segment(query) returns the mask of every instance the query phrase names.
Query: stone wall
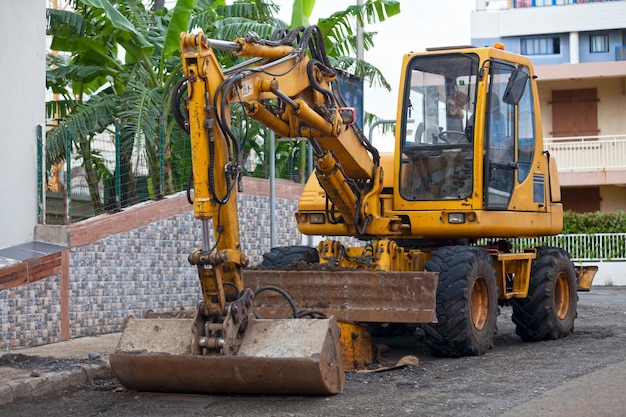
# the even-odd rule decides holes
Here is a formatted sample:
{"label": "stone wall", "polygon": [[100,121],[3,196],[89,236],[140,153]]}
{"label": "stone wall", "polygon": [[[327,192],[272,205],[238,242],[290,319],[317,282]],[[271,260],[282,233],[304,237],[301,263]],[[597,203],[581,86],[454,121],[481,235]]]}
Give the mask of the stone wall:
{"label": "stone wall", "polygon": [[61,341],[61,275],[55,275],[45,279],[29,284],[0,291],[0,352],[16,348],[34,346]]}
{"label": "stone wall", "polygon": [[[183,194],[160,202],[152,202],[117,213],[104,215],[70,226],[66,273],[56,274],[28,284],[0,290],[0,351],[57,342],[65,339],[121,331],[125,318],[129,315],[141,316],[148,309],[160,311],[194,307],[199,300],[200,295],[196,269],[187,262],[187,255],[201,245],[201,228]],[[244,193],[238,199],[242,249],[253,265],[261,262],[263,253],[270,249],[270,212],[269,189],[267,181],[246,178]],[[276,183],[276,246],[301,244],[302,236],[297,230],[294,215],[302,185],[285,182]]]}

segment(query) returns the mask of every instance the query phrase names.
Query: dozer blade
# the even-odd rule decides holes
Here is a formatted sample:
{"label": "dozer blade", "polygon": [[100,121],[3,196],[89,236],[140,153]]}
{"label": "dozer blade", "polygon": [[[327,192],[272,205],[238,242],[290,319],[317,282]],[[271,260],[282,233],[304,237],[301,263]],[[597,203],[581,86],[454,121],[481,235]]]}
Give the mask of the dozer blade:
{"label": "dozer blade", "polygon": [[[438,281],[438,273],[424,271],[406,272],[373,271],[365,270],[293,270],[245,269],[243,275],[246,286],[254,290],[267,285],[273,285],[282,289],[294,300],[300,310],[320,310],[343,321],[382,323],[436,323],[436,293]],[[255,311],[263,317],[286,317],[280,307],[286,304],[279,293],[268,292],[262,296],[260,294],[255,297]]]}
{"label": "dozer blade", "polygon": [[203,393],[318,395],[338,394],[344,390],[344,375],[336,319],[311,320],[301,319],[267,320],[250,318],[237,355],[193,355],[191,351],[193,319],[136,319],[130,318],[127,322],[116,352],[110,355],[110,362],[113,374],[125,387],[140,391]]}

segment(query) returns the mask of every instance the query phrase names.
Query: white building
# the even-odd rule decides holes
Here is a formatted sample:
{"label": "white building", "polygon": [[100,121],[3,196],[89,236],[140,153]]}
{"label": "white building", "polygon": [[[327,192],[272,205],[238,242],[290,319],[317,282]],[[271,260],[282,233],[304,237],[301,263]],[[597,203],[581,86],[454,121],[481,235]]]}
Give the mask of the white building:
{"label": "white building", "polygon": [[478,0],[471,21],[472,43],[478,46],[502,43],[505,49],[530,56],[535,66],[541,102],[543,128],[547,148],[557,159],[565,209],[581,212],[597,211],[610,212],[626,209],[626,1],[574,0],[523,0],[491,1]]}
{"label": "white building", "polygon": [[0,206],[0,248],[12,246],[33,240],[35,227],[38,220],[38,148],[37,144],[38,126],[44,127],[45,119],[45,86],[46,54],[45,17],[46,3],[39,1],[0,1],[0,36],[3,40],[5,61],[0,67],[0,81],[2,96],[0,103],[0,125],[2,129],[0,136],[0,194],[2,202]]}

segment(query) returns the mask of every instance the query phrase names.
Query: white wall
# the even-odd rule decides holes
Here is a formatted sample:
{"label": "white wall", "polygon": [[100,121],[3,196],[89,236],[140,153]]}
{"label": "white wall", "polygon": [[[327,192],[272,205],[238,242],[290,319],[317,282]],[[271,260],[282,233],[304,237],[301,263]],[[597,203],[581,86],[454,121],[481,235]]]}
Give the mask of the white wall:
{"label": "white wall", "polygon": [[471,16],[471,39],[516,36],[540,35],[555,33],[566,33],[574,31],[585,31],[615,29],[623,28],[626,14],[626,3],[619,1],[614,2],[594,3],[545,7],[521,8],[507,10],[475,12]]}
{"label": "white wall", "polygon": [[0,249],[34,239],[34,227],[37,222],[37,152],[36,129],[38,124],[43,125],[45,121],[45,2],[40,0],[10,1],[2,0],[0,4],[0,36],[4,58],[0,70],[0,245]]}
{"label": "white wall", "polygon": [[626,262],[584,262],[582,263],[576,263],[576,265],[593,265],[598,266],[598,271],[594,278],[593,285],[596,286],[626,286]]}

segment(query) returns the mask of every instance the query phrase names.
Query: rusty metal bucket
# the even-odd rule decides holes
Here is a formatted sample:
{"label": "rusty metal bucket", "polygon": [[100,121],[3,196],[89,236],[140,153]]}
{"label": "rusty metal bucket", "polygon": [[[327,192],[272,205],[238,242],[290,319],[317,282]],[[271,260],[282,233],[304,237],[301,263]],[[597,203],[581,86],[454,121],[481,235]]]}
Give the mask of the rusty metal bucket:
{"label": "rusty metal bucket", "polygon": [[315,320],[297,319],[268,320],[250,318],[237,355],[195,355],[191,353],[193,319],[139,319],[129,318],[115,353],[109,357],[113,374],[125,387],[140,391],[203,393],[318,395],[338,394],[344,390],[344,374],[336,320],[332,318]]}
{"label": "rusty metal bucket", "polygon": [[578,283],[577,288],[578,291],[590,291],[593,281],[598,270],[598,266],[592,265],[588,265],[586,266],[576,266],[577,280]]}
{"label": "rusty metal bucket", "polygon": [[[273,285],[279,287],[291,296],[299,308],[306,310],[320,310],[342,321],[369,323],[436,323],[436,293],[438,281],[438,273],[424,271],[398,272],[371,270],[338,270],[334,271],[304,270],[277,270],[263,269],[253,270],[245,269],[243,275],[246,286],[254,290],[267,285]],[[278,293],[269,293],[266,297],[255,296],[255,311],[263,317],[284,317],[284,301]]]}

